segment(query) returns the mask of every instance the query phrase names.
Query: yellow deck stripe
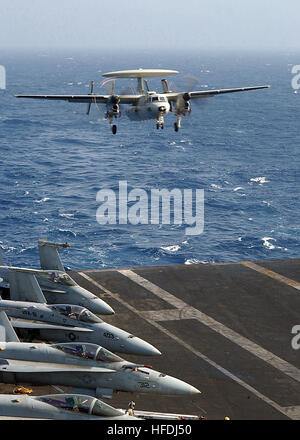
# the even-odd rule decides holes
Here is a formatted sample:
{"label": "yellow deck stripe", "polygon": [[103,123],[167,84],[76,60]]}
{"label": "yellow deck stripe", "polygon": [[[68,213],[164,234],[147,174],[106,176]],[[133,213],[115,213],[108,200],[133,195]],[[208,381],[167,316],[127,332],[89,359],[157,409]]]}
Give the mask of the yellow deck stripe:
{"label": "yellow deck stripe", "polygon": [[258,272],[268,276],[289,286],[294,288],[298,290],[300,290],[300,283],[291,279],[288,278],[275,272],[258,265],[252,262],[247,261],[243,261],[239,263]]}

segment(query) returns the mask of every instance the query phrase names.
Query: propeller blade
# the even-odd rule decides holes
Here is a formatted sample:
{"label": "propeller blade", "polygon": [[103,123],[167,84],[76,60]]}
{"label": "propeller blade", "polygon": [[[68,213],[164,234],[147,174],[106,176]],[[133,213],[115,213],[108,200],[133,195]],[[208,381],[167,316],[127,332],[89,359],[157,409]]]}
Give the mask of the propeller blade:
{"label": "propeller blade", "polygon": [[[89,95],[92,95],[93,93],[94,85],[94,81],[91,81],[90,86],[90,90]],[[89,115],[91,107],[91,103],[88,103],[87,108],[86,114]]]}
{"label": "propeller blade", "polygon": [[196,86],[199,83],[200,79],[194,75],[190,74],[186,74],[185,76],[184,74],[184,80],[185,90],[188,92],[192,91]]}
{"label": "propeller blade", "polygon": [[115,77],[110,77],[112,78],[105,79],[101,82],[100,87],[104,87],[107,93],[107,94],[112,95],[116,94],[115,93]]}

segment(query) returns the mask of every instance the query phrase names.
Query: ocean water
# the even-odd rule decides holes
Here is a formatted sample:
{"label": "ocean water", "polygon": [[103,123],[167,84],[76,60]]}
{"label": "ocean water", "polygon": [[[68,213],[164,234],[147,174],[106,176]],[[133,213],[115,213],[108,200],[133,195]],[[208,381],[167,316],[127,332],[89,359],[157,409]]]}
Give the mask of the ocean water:
{"label": "ocean water", "polygon": [[[50,51],[1,53],[0,64],[6,68],[7,88],[0,92],[0,244],[5,261],[9,264],[39,267],[37,241],[39,237],[70,243],[71,248],[61,252],[65,266],[72,269],[80,269],[185,264],[299,257],[300,229],[299,183],[300,179],[300,138],[299,115],[300,95],[291,86],[293,65],[300,65],[300,54],[260,53],[216,53],[198,52],[181,54],[173,53],[122,53],[63,51],[54,53]],[[52,94],[88,93],[89,80],[96,80],[95,92],[107,93],[100,85],[103,72],[141,67],[175,69],[181,74],[169,78],[171,89],[180,91],[186,87],[185,73],[199,78],[193,89],[226,88],[271,84],[271,89],[218,96],[207,99],[200,106],[193,103],[191,116],[183,118],[181,130],[177,133],[173,130],[174,116],[171,112],[166,118],[164,130],[156,130],[155,121],[133,122],[122,116],[118,122],[118,132],[114,137],[104,116],[105,108],[93,106],[90,116],[85,115],[86,104],[16,99],[13,94]],[[117,190],[120,181],[126,180],[129,188],[143,188],[149,193],[153,189],[204,189],[204,232],[194,236],[186,235],[186,225],[153,225],[149,224],[99,225],[96,220],[97,192],[103,188]],[[118,93],[127,91],[130,84],[126,79],[116,83]],[[160,80],[149,80],[152,89],[160,90]]]}

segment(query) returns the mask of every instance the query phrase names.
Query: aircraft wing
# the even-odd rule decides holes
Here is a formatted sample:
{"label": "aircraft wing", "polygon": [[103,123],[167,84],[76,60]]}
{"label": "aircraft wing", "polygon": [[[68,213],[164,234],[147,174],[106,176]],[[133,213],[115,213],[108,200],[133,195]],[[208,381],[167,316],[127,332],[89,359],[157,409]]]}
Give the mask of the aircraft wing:
{"label": "aircraft wing", "polygon": [[61,243],[56,243],[48,242],[44,239],[38,239],[38,245],[41,269],[46,270],[54,270],[63,271],[65,270],[57,250],[59,248],[65,247],[69,247],[69,245]]}
{"label": "aircraft wing", "polygon": [[[112,95],[105,95],[89,94],[87,95],[15,95],[15,97],[20,98],[42,99],[49,100],[61,100],[70,102],[81,103],[106,103]],[[137,102],[142,95],[132,95],[118,95],[121,104],[133,104]]]}
{"label": "aircraft wing", "polygon": [[61,364],[57,364],[37,362],[9,360],[5,359],[1,359],[0,366],[0,372],[5,371],[13,373],[33,373],[37,374],[42,373],[76,373],[80,372],[85,373],[115,373],[117,370],[95,367],[84,367],[71,365]]}
{"label": "aircraft wing", "polygon": [[254,90],[269,88],[271,86],[267,85],[266,85],[261,86],[246,87],[240,88],[225,89],[207,90],[202,91],[180,92],[170,92],[166,94],[167,97],[169,101],[176,101],[179,97],[184,95],[187,94],[189,99],[191,99],[209,97],[222,94],[240,92]]}
{"label": "aircraft wing", "polygon": [[51,100],[62,100],[71,102],[84,103],[106,103],[109,97],[109,95],[99,95],[93,94],[95,95],[15,95],[15,97],[20,98],[40,99]]}
{"label": "aircraft wing", "polygon": [[11,324],[14,328],[29,329],[43,329],[60,330],[82,332],[94,332],[92,331],[94,330],[83,327],[78,327],[62,326],[51,324],[47,324],[29,321],[15,320],[10,320]]}

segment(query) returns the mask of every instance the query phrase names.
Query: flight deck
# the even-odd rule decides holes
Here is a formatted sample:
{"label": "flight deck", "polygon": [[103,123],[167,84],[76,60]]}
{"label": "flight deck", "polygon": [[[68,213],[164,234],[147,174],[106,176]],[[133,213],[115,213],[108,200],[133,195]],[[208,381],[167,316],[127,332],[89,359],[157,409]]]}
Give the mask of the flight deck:
{"label": "flight deck", "polygon": [[[127,360],[150,365],[155,369],[183,380],[199,389],[202,394],[187,396],[163,396],[123,393],[117,393],[108,403],[117,408],[126,408],[129,401],[135,400],[137,410],[189,414],[203,416],[210,420],[229,418],[233,420],[277,420],[300,419],[300,347],[300,338],[291,330],[300,323],[300,259],[262,261],[172,266],[162,266],[113,269],[86,270],[68,273],[77,283],[106,301],[115,311],[115,315],[103,317],[105,321],[144,339],[161,351],[162,355],[143,358],[131,355],[120,355]],[[58,392],[48,387],[30,387],[39,395]],[[14,386],[0,384],[0,392],[11,393]]]}

